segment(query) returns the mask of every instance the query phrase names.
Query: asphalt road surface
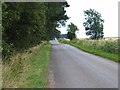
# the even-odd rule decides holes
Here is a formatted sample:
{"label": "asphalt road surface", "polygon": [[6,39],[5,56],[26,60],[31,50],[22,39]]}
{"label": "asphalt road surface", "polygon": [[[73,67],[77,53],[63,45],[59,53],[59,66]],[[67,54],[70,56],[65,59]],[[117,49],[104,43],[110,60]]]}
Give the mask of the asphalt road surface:
{"label": "asphalt road surface", "polygon": [[118,64],[112,61],[102,58],[98,56],[93,55],[82,51],[72,46],[65,44],[58,44],[60,43],[54,40],[52,41],[51,42],[52,46],[52,50],[51,55],[52,53],[51,61],[54,78],[55,86],[55,88],[118,88]]}

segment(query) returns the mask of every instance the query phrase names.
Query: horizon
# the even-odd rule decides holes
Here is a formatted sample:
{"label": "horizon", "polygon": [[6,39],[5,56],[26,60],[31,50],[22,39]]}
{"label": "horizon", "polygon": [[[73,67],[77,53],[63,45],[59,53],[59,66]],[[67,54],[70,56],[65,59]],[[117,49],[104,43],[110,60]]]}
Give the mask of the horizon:
{"label": "horizon", "polygon": [[82,11],[87,10],[91,9],[89,8],[94,9],[98,12],[102,14],[100,15],[103,17],[101,17],[105,22],[103,23],[104,27],[103,31],[104,33],[104,37],[118,37],[118,1],[120,0],[105,0],[107,1],[101,0],[92,0],[88,1],[90,0],[79,1],[75,0],[73,3],[71,0],[67,0],[67,1],[70,6],[71,7],[65,8],[66,12],[66,15],[67,13],[68,17],[72,17],[68,20],[67,19],[66,26],[66,27],[56,28],[61,31],[61,34],[65,34],[67,33],[66,29],[67,30],[67,26],[70,22],[74,23],[78,28],[80,30],[76,32],[77,38],[87,38],[90,36],[86,36],[85,32],[86,32],[83,26],[83,22],[85,21],[84,12]]}

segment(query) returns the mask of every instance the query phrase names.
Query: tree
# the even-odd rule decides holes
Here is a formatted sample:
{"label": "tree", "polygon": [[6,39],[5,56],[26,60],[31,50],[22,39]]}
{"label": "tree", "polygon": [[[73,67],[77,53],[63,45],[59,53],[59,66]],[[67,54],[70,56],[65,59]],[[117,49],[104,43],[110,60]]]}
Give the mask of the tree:
{"label": "tree", "polygon": [[86,22],[83,23],[83,27],[84,26],[86,31],[86,35],[90,35],[90,38],[93,39],[98,39],[103,38],[104,35],[103,30],[103,26],[104,20],[100,18],[102,17],[101,14],[93,9],[89,9],[89,10],[84,11],[84,14],[86,18],[85,17]]}
{"label": "tree", "polygon": [[50,40],[52,37],[57,36],[61,33],[55,28],[60,24],[63,25],[65,25],[66,20],[69,19],[67,15],[66,14],[65,7],[69,7],[68,3],[66,2],[28,2],[20,2],[22,3],[14,2],[3,2],[2,5],[2,28],[3,26],[2,33],[2,41],[3,41],[2,45],[4,46],[3,49],[2,53],[3,57],[4,58],[8,57],[8,54],[10,57],[10,52],[13,51],[22,51],[39,44],[41,41],[46,40]]}
{"label": "tree", "polygon": [[67,2],[58,2],[60,3],[56,2],[48,2],[50,3],[45,3],[46,7],[47,7],[47,11],[46,16],[47,14],[46,18],[47,16],[47,28],[48,36],[50,39],[54,37],[55,35],[54,31],[55,33],[56,31],[56,27],[57,27],[61,24],[63,26],[64,26],[67,19],[69,19],[67,15],[64,13],[66,13],[65,8],[70,6],[68,4]]}
{"label": "tree", "polygon": [[68,31],[67,35],[70,40],[74,39],[75,37],[76,39],[76,34],[75,33],[78,29],[76,25],[72,23],[71,22],[68,26],[68,30],[66,31]]}

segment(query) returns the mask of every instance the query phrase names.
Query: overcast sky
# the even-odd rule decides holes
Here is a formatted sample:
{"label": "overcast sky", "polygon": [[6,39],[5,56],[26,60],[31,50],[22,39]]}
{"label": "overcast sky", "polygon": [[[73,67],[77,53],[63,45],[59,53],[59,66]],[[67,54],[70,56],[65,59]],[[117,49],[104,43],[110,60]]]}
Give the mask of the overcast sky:
{"label": "overcast sky", "polygon": [[[117,37],[118,35],[118,1],[120,0],[73,0],[75,1],[71,0],[67,0],[67,1],[70,6],[71,7],[66,8],[66,11],[68,12],[66,12],[69,17],[71,17],[70,20],[68,20],[67,24],[71,22],[72,22],[79,28],[79,32],[77,32],[77,37],[80,38],[84,38],[86,37],[85,30],[83,26],[83,22],[85,21],[84,12],[82,11],[86,10],[91,9],[89,8],[94,9],[98,12],[101,13],[102,17],[102,19],[104,19],[105,20],[104,25],[104,36],[107,37]],[[62,34],[68,33],[66,31],[66,28],[61,28],[60,30]]]}

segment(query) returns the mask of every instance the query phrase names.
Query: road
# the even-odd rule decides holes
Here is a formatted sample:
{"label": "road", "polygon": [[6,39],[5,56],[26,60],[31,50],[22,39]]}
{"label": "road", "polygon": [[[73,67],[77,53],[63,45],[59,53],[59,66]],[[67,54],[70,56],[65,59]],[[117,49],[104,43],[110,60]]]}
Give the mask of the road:
{"label": "road", "polygon": [[98,56],[93,55],[82,51],[72,46],[65,44],[60,44],[56,41],[55,40],[51,41],[52,44],[51,61],[53,73],[54,76],[55,88],[118,88],[118,64],[112,61],[102,58]]}

